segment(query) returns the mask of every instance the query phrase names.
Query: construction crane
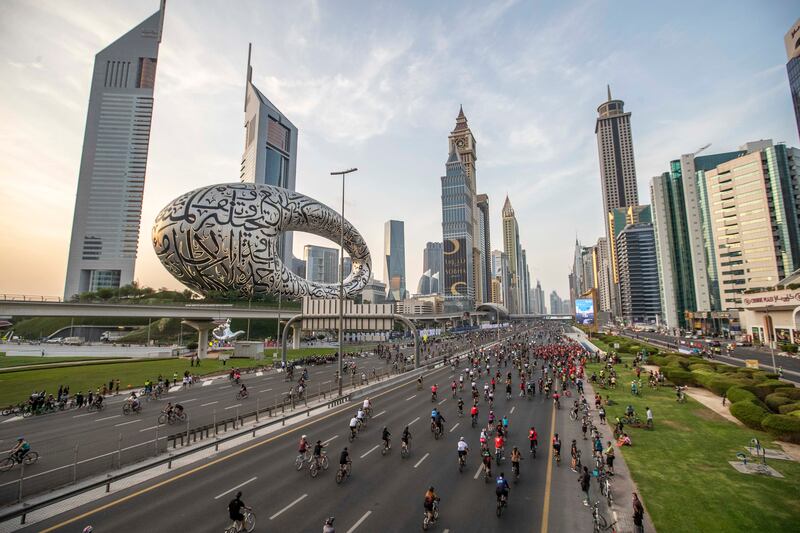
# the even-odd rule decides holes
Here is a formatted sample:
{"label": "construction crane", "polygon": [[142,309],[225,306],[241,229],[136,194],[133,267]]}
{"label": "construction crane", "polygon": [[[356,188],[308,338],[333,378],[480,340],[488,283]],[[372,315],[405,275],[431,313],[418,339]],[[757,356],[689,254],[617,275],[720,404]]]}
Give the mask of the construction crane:
{"label": "construction crane", "polygon": [[693,154],[695,157],[702,152],[711,146],[711,143],[708,143],[696,150]]}

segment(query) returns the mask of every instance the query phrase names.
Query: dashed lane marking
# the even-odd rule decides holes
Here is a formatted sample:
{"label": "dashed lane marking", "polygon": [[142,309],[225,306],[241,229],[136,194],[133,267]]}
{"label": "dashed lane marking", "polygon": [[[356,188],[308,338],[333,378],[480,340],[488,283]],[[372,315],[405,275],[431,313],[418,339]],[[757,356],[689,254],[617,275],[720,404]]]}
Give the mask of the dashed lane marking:
{"label": "dashed lane marking", "polygon": [[97,419],[94,421],[98,422],[116,418],[123,416],[118,414],[119,415],[114,415]]}
{"label": "dashed lane marking", "polygon": [[137,419],[139,420],[133,420],[128,422],[118,423],[120,424],[115,424],[114,427],[118,427],[135,423],[141,422],[141,419]]}
{"label": "dashed lane marking", "polygon": [[427,453],[414,465],[414,468],[416,468],[431,454]]}
{"label": "dashed lane marking", "polygon": [[271,388],[268,389],[260,390],[259,393],[268,392],[274,390]]}
{"label": "dashed lane marking", "polygon": [[458,427],[460,423],[456,423],[449,431],[451,433]]}
{"label": "dashed lane marking", "polygon": [[203,404],[201,404],[200,407],[202,407],[210,405],[216,404],[219,402],[217,401],[212,401],[214,402],[210,402]]}
{"label": "dashed lane marking", "polygon": [[223,408],[226,410],[227,410],[235,408],[239,407],[243,404],[237,404]]}
{"label": "dashed lane marking", "polygon": [[439,402],[438,401],[438,405],[441,405],[447,401],[447,398],[443,399]]}
{"label": "dashed lane marking", "polygon": [[483,468],[482,469],[483,465],[481,463],[473,477],[474,480],[477,480],[481,473]]}
{"label": "dashed lane marking", "polygon": [[326,445],[332,441],[339,437],[339,435],[336,435],[324,441],[323,442],[324,445]]}
{"label": "dashed lane marking", "polygon": [[304,494],[289,504],[287,506],[280,510],[270,517],[270,520],[273,520],[284,512],[298,503],[304,499],[309,495],[305,494]]}
{"label": "dashed lane marking", "polygon": [[406,397],[406,401],[407,401],[411,400],[417,396],[416,394],[415,394],[411,396],[407,398]]}
{"label": "dashed lane marking", "polygon": [[511,409],[509,414],[513,414],[515,409],[515,407],[514,405]]}
{"label": "dashed lane marking", "polygon": [[378,413],[372,417],[373,419],[379,417],[377,416],[381,416],[381,415],[386,413],[386,411],[385,410]]}
{"label": "dashed lane marking", "polygon": [[158,425],[154,426],[153,426],[139,430],[141,432],[143,432],[153,430],[159,427]]}
{"label": "dashed lane marking", "polygon": [[194,399],[182,400],[182,403],[187,403],[191,402],[196,401],[199,399],[197,398],[192,398]]}
{"label": "dashed lane marking", "polygon": [[360,456],[361,459],[365,458],[368,455],[373,451],[377,449],[381,445],[375,445],[375,446]]}
{"label": "dashed lane marking", "polygon": [[418,417],[416,418],[409,423],[408,426],[409,426],[420,420],[420,417]]}
{"label": "dashed lane marking", "polygon": [[367,511],[346,533],[351,533],[365,521],[370,515],[372,511]]}
{"label": "dashed lane marking", "polygon": [[248,484],[257,479],[257,476],[255,476],[244,482],[236,486],[214,497],[215,500],[217,500],[228,494],[229,494],[238,489]]}

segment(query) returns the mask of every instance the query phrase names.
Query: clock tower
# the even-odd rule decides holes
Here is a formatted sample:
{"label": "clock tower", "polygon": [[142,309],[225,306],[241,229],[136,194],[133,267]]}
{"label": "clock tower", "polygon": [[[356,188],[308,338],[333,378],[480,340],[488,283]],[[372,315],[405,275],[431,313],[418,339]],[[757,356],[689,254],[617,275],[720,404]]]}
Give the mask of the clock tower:
{"label": "clock tower", "polygon": [[461,106],[456,120],[456,124],[454,129],[449,136],[449,153],[457,152],[469,176],[473,190],[474,191],[476,187],[475,168],[475,162],[477,158],[476,149],[476,141],[468,125],[466,117],[463,110]]}

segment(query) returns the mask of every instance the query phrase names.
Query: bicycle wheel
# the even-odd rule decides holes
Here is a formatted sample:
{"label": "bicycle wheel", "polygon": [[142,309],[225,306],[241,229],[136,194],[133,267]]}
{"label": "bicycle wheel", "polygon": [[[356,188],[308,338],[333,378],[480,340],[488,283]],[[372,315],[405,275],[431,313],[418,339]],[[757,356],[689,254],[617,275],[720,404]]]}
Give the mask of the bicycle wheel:
{"label": "bicycle wheel", "polygon": [[336,478],[336,482],[337,484],[341,484],[343,480],[344,476],[343,472],[340,467],[340,469],[337,471]]}
{"label": "bicycle wheel", "polygon": [[12,469],[16,462],[12,457],[9,457],[0,462],[0,471],[4,472],[8,471]]}
{"label": "bicycle wheel", "polygon": [[497,507],[496,512],[497,516],[500,517],[502,513],[502,504],[499,500],[497,503]]}
{"label": "bicycle wheel", "polygon": [[323,455],[321,458],[321,464],[323,469],[326,470],[329,468],[329,461],[326,455]]}
{"label": "bicycle wheel", "polygon": [[316,463],[317,462],[312,462],[310,466],[310,474],[312,478],[316,478],[319,473],[319,468]]}
{"label": "bicycle wheel", "polygon": [[302,469],[305,459],[306,458],[302,455],[298,455],[296,458],[295,463],[295,467],[298,471]]}
{"label": "bicycle wheel", "polygon": [[256,517],[254,513],[248,512],[245,516],[244,525],[244,529],[249,533],[253,531],[255,527],[256,523]]}
{"label": "bicycle wheel", "polygon": [[183,412],[175,416],[175,419],[182,422],[186,421],[187,417],[187,413]]}
{"label": "bicycle wheel", "polygon": [[131,412],[131,406],[127,404],[125,404],[122,409],[124,415],[129,415]]}
{"label": "bicycle wheel", "polygon": [[31,465],[37,462],[39,457],[39,456],[38,452],[32,451],[30,452],[24,456],[23,461],[26,465]]}
{"label": "bicycle wheel", "polygon": [[167,420],[167,418],[166,414],[163,413],[159,415],[157,421],[159,425],[163,425]]}
{"label": "bicycle wheel", "polygon": [[608,524],[606,519],[603,515],[598,512],[597,519],[597,524],[599,528],[599,531],[603,531],[607,529],[608,528]]}

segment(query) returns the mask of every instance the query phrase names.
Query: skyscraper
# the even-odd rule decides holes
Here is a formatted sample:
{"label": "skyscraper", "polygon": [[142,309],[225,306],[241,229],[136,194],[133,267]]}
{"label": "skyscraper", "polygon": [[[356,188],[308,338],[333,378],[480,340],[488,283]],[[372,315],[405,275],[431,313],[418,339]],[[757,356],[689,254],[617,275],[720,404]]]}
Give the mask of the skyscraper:
{"label": "skyscraper", "polygon": [[[298,135],[298,130],[292,123],[252,82],[251,45],[249,45],[244,109],[245,119],[245,145],[240,168],[240,178],[241,182],[272,185],[294,190],[296,186],[296,170]],[[293,240],[291,232],[284,232],[280,248],[284,264],[292,264],[292,248]]]}
{"label": "skyscraper", "polygon": [[306,265],[306,279],[317,282],[335,284],[339,283],[338,275],[339,271],[339,249],[310,245],[305,245],[304,250],[304,258]]}
{"label": "skyscraper", "polygon": [[445,310],[450,311],[469,311],[474,309],[476,294],[474,270],[475,265],[474,256],[477,250],[474,245],[475,217],[477,209],[474,177],[475,141],[466,123],[466,118],[461,109],[454,129],[449,138],[449,155],[446,165],[446,175],[441,178],[444,270],[443,289],[445,297]]}
{"label": "skyscraper", "polygon": [[441,242],[428,242],[423,252],[423,274],[418,285],[417,294],[437,294],[441,293],[441,283],[443,267],[443,247]]}
{"label": "skyscraper", "polygon": [[627,323],[656,323],[661,313],[658,270],[653,228],[652,224],[647,222],[626,225],[617,238],[617,253],[619,262],[620,280],[620,296],[622,316]]}
{"label": "skyscraper", "polygon": [[484,301],[489,301],[491,292],[491,251],[490,228],[489,199],[487,194],[477,194],[477,206],[479,214],[479,246],[481,253],[481,274],[480,276],[483,286]]}
{"label": "skyscraper", "polygon": [[788,61],[786,65],[790,88],[799,136],[800,136],[800,19],[798,19],[787,33],[784,38]]}
{"label": "skyscraper", "polygon": [[406,295],[405,257],[404,238],[404,222],[395,220],[390,220],[385,223],[384,230],[384,276],[387,280],[388,290],[392,300],[399,301],[405,299]]}
{"label": "skyscraper", "polygon": [[596,283],[598,294],[598,303],[599,311],[606,313],[610,311],[611,301],[610,295],[611,285],[610,262],[608,244],[608,239],[604,237],[599,238],[595,247],[596,251]]}
{"label": "skyscraper", "polygon": [[522,257],[519,233],[519,229],[515,213],[507,195],[502,211],[504,249],[505,253],[508,258],[508,266],[510,275],[509,286],[510,301],[505,303],[510,313],[521,313],[523,308],[522,289],[523,277],[522,266]]}
{"label": "skyscraper", "polygon": [[[606,230],[606,235],[610,235],[608,215],[613,209],[638,205],[638,195],[630,119],[631,113],[624,112],[624,101],[612,99],[609,86],[607,101],[599,106],[595,130],[597,138],[601,183]],[[614,288],[609,292],[612,312],[616,313],[620,311],[616,287],[618,280],[616,271],[612,271]],[[608,243],[608,254],[614,267],[615,243],[611,237]]]}
{"label": "skyscraper", "polygon": [[96,55],[94,64],[73,220],[64,295],[66,299],[83,292],[130,284],[134,279],[153,106],[153,96],[159,46],[163,25],[164,5],[161,9],[119,38]]}

